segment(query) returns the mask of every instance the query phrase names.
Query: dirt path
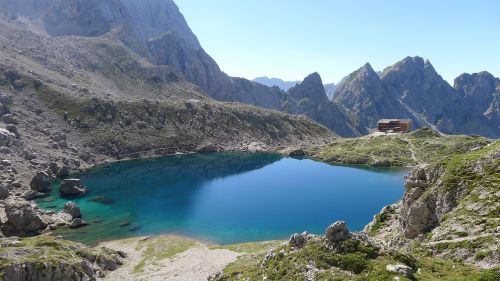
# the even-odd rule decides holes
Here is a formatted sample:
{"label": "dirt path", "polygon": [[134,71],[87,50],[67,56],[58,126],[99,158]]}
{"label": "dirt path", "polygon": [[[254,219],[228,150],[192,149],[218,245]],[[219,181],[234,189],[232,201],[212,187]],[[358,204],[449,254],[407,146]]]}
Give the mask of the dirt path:
{"label": "dirt path", "polygon": [[128,255],[123,266],[113,272],[109,272],[105,278],[98,280],[107,281],[112,281],[116,280],[125,281],[165,281],[183,281],[187,280],[194,281],[205,281],[210,275],[214,274],[223,269],[230,263],[236,260],[242,254],[225,249],[210,249],[208,245],[185,238],[170,236],[164,236],[153,238],[138,238],[115,241],[103,243],[102,245],[115,250],[119,250],[124,252]]}
{"label": "dirt path", "polygon": [[414,161],[420,166],[426,165],[426,163],[417,157],[417,155],[415,151],[415,147],[413,143],[412,143],[410,139],[402,139],[407,142],[407,147],[410,151],[412,160]]}

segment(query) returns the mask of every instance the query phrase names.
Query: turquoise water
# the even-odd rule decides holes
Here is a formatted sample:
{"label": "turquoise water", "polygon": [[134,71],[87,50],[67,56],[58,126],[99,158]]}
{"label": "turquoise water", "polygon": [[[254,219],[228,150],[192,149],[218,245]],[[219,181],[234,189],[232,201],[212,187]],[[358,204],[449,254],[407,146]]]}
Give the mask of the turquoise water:
{"label": "turquoise water", "polygon": [[[74,177],[82,179],[89,189],[89,193],[83,198],[73,200],[80,205],[84,219],[92,225],[76,230],[63,229],[55,233],[69,239],[90,244],[105,240],[144,235],[172,233],[190,236],[223,244],[288,238],[292,233],[307,231],[321,235],[328,225],[338,220],[345,220],[352,231],[361,230],[383,207],[400,199],[403,194],[403,180],[406,170],[364,169],[331,165],[314,161],[285,158],[275,154],[261,153],[214,153],[167,157],[155,159],[121,162],[97,167]],[[37,201],[42,208],[59,211],[67,201],[58,197],[58,182],[54,182],[52,196]]]}

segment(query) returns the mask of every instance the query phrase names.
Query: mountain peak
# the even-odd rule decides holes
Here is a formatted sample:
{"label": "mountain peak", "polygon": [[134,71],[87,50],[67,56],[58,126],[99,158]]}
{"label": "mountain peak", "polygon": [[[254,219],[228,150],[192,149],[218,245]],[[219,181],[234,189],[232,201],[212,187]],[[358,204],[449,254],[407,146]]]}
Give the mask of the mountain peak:
{"label": "mountain peak", "polygon": [[304,79],[302,83],[311,84],[319,84],[323,85],[322,79],[319,73],[315,72],[309,75],[305,78]]}

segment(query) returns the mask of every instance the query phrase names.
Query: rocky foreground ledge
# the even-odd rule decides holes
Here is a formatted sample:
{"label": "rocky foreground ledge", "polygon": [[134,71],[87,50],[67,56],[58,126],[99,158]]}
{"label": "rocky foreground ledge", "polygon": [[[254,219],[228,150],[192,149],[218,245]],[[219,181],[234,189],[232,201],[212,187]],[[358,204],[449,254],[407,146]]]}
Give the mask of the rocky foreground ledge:
{"label": "rocky foreground ledge", "polygon": [[85,281],[96,280],[96,277],[103,277],[105,272],[115,270],[123,263],[122,259],[126,257],[125,253],[108,249],[103,247],[93,248],[89,248],[83,245],[48,236],[39,236],[28,238],[5,238],[1,239],[0,258],[1,271],[0,280],[11,281]]}

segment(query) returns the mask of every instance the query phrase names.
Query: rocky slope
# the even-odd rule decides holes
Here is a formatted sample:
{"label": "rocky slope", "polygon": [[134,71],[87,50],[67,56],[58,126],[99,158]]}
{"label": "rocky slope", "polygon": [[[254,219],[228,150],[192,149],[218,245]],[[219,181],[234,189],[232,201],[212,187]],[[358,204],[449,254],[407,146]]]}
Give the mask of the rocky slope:
{"label": "rocky slope", "polygon": [[373,243],[387,249],[398,249],[409,252],[415,251],[425,255],[432,255],[447,259],[458,259],[484,267],[498,267],[498,250],[499,236],[498,229],[499,209],[498,195],[500,183],[499,173],[500,161],[500,142],[476,136],[442,136],[429,129],[423,129],[408,134],[389,136],[371,136],[353,140],[337,140],[328,145],[311,149],[305,152],[315,158],[329,162],[370,165],[375,166],[416,166],[405,180],[405,194],[402,200],[394,205],[386,207],[365,230]]}
{"label": "rocky slope", "polygon": [[447,259],[459,259],[469,263],[487,267],[497,267],[500,254],[498,250],[499,242],[498,224],[500,203],[498,201],[499,184],[500,148],[499,142],[495,142],[481,149],[477,149],[465,154],[459,154],[416,169],[408,177],[405,184],[405,195],[401,202],[384,210],[372,224],[367,229],[373,236],[373,240],[382,244],[386,247],[405,247],[409,250],[417,249],[431,255]]}
{"label": "rocky slope", "polygon": [[288,241],[269,251],[265,257],[256,260],[247,258],[241,258],[230,264],[222,271],[211,276],[208,280],[216,281],[229,280],[385,280],[476,280],[496,280],[500,275],[500,270],[478,270],[474,267],[451,261],[445,262],[431,256],[423,256],[401,253],[396,250],[379,248],[367,239],[363,234],[349,233],[345,222],[336,222],[327,228],[324,236],[311,235],[306,232],[292,235]]}
{"label": "rocky slope", "polygon": [[[220,101],[240,102],[266,108],[284,111],[283,101],[287,100],[287,106],[295,99],[287,98],[285,93],[277,87],[268,87],[258,83],[241,78],[230,77],[221,71],[218,65],[201,47],[196,37],[189,28],[184,18],[173,1],[148,0],[144,1],[135,0],[97,1],[60,1],[56,0],[46,1],[24,0],[21,6],[17,1],[3,0],[0,12],[33,31],[59,38],[71,35],[81,39],[93,37],[106,38],[114,43],[119,42],[134,51],[135,54],[163,71],[164,75],[193,83],[210,96]],[[345,130],[343,122],[350,122],[346,119],[327,119],[322,117],[315,120],[346,136],[353,136],[354,134]],[[310,116],[323,116],[322,112],[308,112]],[[332,126],[332,124],[343,124],[340,126]],[[336,107],[330,109],[338,111]],[[29,7],[23,10],[23,6]]]}
{"label": "rocky slope", "polygon": [[496,138],[500,137],[500,132],[498,118],[498,79],[486,73],[470,75],[465,74],[456,79],[455,88],[451,87],[436,71],[430,62],[418,57],[408,57],[385,69],[379,77],[368,64],[350,75],[339,84],[334,95],[334,101],[345,109],[352,112],[360,130],[365,130],[376,127],[376,120],[383,118],[408,118],[413,120],[414,128],[431,127],[448,134],[477,134]]}
{"label": "rocky slope", "polygon": [[121,260],[127,256],[122,252],[118,252],[102,247],[91,249],[79,244],[47,236],[42,236],[38,237],[17,239],[18,238],[2,239],[2,249],[0,252],[0,280],[11,281],[73,281],[96,280],[96,276],[104,276],[105,271],[111,271],[115,270],[124,262]]}
{"label": "rocky slope", "polygon": [[478,112],[482,112],[491,123],[500,126],[500,79],[495,77],[487,72],[479,72],[481,73],[469,74],[463,74],[455,79],[454,87],[460,94],[464,95],[468,105]]}

